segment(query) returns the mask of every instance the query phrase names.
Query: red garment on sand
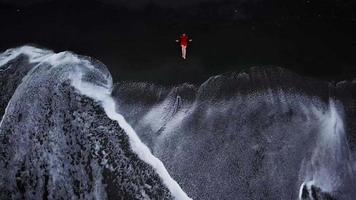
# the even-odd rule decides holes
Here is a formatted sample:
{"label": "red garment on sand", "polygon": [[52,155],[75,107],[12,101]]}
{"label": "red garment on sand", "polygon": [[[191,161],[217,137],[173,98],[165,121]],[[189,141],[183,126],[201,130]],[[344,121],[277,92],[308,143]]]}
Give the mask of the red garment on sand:
{"label": "red garment on sand", "polygon": [[180,44],[184,46],[187,46],[188,44],[188,37],[186,36],[181,36],[180,39]]}

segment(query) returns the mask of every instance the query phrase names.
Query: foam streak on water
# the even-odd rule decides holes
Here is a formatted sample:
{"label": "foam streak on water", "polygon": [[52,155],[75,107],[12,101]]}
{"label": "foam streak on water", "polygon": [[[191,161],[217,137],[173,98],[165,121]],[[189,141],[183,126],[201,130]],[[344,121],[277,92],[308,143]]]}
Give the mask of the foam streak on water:
{"label": "foam streak on water", "polygon": [[301,187],[299,195],[299,198],[302,199],[302,188],[305,184],[309,188],[313,185],[319,188],[324,192],[333,193],[336,188],[341,188],[349,183],[349,177],[352,177],[352,171],[350,157],[350,151],[345,133],[344,124],[342,118],[338,112],[334,101],[330,100],[328,110],[324,112],[316,109],[312,109],[311,112],[316,115],[320,122],[320,127],[318,137],[313,151],[310,160],[306,161],[302,169],[306,170],[305,172],[304,182]]}

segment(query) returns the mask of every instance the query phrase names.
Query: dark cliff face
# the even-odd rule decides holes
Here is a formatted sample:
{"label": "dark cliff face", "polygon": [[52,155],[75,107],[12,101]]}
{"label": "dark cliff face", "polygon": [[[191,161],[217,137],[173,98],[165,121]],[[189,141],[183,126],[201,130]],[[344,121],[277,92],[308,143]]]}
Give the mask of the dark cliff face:
{"label": "dark cliff face", "polygon": [[[141,83],[119,83],[114,88],[113,95],[118,103],[118,110],[127,118],[141,138],[164,163],[185,191],[195,199],[296,199],[301,195],[300,188],[304,183],[308,183],[312,193],[320,199],[351,199],[356,195],[352,189],[355,185],[355,132],[355,82],[330,83],[300,76],[282,68],[274,67],[256,67],[240,73],[228,73],[212,77],[199,87],[187,84],[170,88]],[[139,94],[139,98],[134,98],[135,94]]]}
{"label": "dark cliff face", "polygon": [[[1,171],[0,180],[0,199],[108,199],[142,199],[147,198],[172,199],[170,192],[162,183],[160,178],[150,165],[140,160],[136,154],[131,150],[128,137],[118,124],[107,117],[101,105],[88,97],[83,96],[71,86],[70,80],[66,78],[68,74],[76,73],[76,69],[84,66],[68,64],[53,66],[45,62],[29,64],[27,56],[21,54],[0,68],[7,70],[0,71],[1,83],[1,112],[2,120],[0,126],[0,167]],[[103,65],[93,61],[82,58],[97,67],[97,70],[104,73],[89,73],[84,78],[99,85],[105,83],[106,73]],[[7,106],[5,116],[3,109]]]}

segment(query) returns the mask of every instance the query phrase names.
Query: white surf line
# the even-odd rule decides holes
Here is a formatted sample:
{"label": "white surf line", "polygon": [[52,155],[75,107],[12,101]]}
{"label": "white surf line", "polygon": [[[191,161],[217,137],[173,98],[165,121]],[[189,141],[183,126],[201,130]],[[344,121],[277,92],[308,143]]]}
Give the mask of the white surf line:
{"label": "white surf line", "polygon": [[132,150],[137,154],[139,158],[153,167],[162,180],[164,184],[169,190],[175,199],[180,200],[191,200],[191,198],[183,191],[179,185],[169,174],[163,163],[151,153],[149,149],[140,139],[132,127],[130,126],[122,115],[116,112],[116,104],[111,95],[110,89],[96,86],[81,80],[82,75],[79,71],[78,74],[71,76],[72,84],[80,93],[93,99],[101,103],[107,116],[111,119],[117,122],[121,128],[125,131],[129,138],[130,145]]}
{"label": "white surf line", "polygon": [[12,98],[11,97],[4,111],[2,118],[0,122],[0,134],[1,132],[1,128],[6,115],[7,115],[7,111]]}
{"label": "white surf line", "polygon": [[35,47],[29,46],[20,47],[9,49],[4,52],[0,53],[0,72],[5,71],[11,67],[6,68],[2,69],[2,67],[12,60],[17,58],[18,56],[23,55],[28,57],[28,64],[37,64],[31,68],[22,79],[20,83],[15,90],[12,96],[9,100],[5,109],[2,117],[0,123],[0,127],[2,126],[4,119],[7,114],[8,108],[12,101],[13,97],[16,93],[19,87],[20,89],[24,83],[35,69],[42,63],[45,62],[52,65],[54,67],[59,64],[74,63],[80,63],[80,60],[69,52],[65,52],[55,53],[53,51],[41,49]]}
{"label": "white surf line", "polygon": [[30,63],[40,62],[43,58],[45,56],[47,56],[53,54],[53,52],[49,50],[45,50],[30,46],[24,46],[20,47],[9,49],[4,52],[0,53],[0,71],[5,71],[8,69],[1,69],[2,67],[10,61],[14,59],[20,55],[23,55],[28,56],[29,62]]}

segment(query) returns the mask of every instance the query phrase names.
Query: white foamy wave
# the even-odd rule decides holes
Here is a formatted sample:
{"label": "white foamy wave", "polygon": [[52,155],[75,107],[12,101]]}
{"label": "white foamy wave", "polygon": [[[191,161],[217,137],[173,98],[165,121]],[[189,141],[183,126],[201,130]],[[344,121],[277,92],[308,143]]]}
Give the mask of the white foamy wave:
{"label": "white foamy wave", "polygon": [[318,138],[311,156],[310,160],[304,160],[303,163],[302,168],[305,172],[304,182],[301,187],[303,187],[304,183],[308,183],[306,186],[310,188],[310,185],[314,185],[323,190],[321,191],[332,193],[334,189],[338,188],[346,183],[343,182],[349,177],[352,177],[352,173],[350,158],[350,149],[346,138],[343,121],[339,112],[338,111],[334,101],[330,100],[328,109],[325,111],[314,108],[310,109],[310,112],[316,116],[320,123]]}
{"label": "white foamy wave", "polygon": [[2,67],[10,61],[21,55],[25,55],[28,56],[29,62],[32,63],[41,62],[47,57],[53,55],[53,52],[49,50],[46,50],[37,48],[30,46],[24,46],[17,48],[9,49],[4,52],[0,54],[0,71],[3,71],[7,69],[2,69]]}
{"label": "white foamy wave", "polygon": [[175,198],[184,200],[187,199],[191,199],[187,195],[181,188],[179,185],[169,174],[162,162],[152,154],[147,146],[142,142],[133,129],[126,121],[124,117],[120,114],[115,111],[116,104],[111,95],[111,90],[107,89],[82,81],[83,74],[79,72],[71,76],[72,84],[80,93],[100,102],[105,112],[110,119],[117,121],[121,128],[126,132],[129,137],[130,144],[133,151],[138,155],[140,159],[152,166],[161,178],[163,182],[167,187]]}

